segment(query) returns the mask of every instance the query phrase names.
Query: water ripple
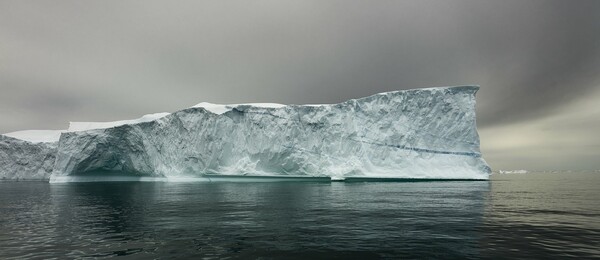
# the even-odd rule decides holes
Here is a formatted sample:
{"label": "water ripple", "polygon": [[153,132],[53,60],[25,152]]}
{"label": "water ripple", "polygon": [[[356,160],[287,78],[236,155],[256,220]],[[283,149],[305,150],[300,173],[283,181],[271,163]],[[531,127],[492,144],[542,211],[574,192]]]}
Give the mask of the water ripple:
{"label": "water ripple", "polygon": [[310,258],[418,258],[453,258],[468,259],[491,258],[587,258],[600,257],[598,242],[600,238],[600,210],[594,198],[600,198],[597,175],[566,180],[562,177],[512,175],[488,182],[361,183],[87,183],[65,184],[31,183],[0,183],[0,259],[43,259],[102,258],[124,256],[135,259],[166,258],[246,259],[267,258],[305,259]]}

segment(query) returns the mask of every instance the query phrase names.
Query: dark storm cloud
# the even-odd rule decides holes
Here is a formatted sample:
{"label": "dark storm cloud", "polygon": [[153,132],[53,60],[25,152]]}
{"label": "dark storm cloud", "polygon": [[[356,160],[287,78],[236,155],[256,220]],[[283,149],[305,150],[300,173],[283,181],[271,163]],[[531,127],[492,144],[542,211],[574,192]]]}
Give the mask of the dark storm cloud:
{"label": "dark storm cloud", "polygon": [[[70,103],[94,103],[99,105],[89,118],[106,120],[130,117],[146,112],[178,109],[200,101],[231,102],[331,103],[384,91],[420,87],[466,84],[480,84],[483,88],[479,98],[480,126],[536,116],[586,93],[594,85],[599,67],[599,1],[461,1],[457,2],[441,1],[310,1],[206,2],[104,1],[92,2],[70,1],[4,1],[0,3],[1,76],[21,78],[29,82],[3,82],[2,103],[14,100],[11,89],[26,87],[33,90],[30,96],[24,96],[18,105],[41,111],[61,105],[70,110]],[[44,99],[48,89],[74,93],[66,96],[70,101],[53,104],[49,101],[29,105],[29,100]],[[86,116],[63,112],[58,108],[55,123],[22,125],[26,127],[60,127],[65,121]],[[104,106],[115,103],[124,108],[121,112],[103,114]],[[3,124],[2,131],[16,130]]]}

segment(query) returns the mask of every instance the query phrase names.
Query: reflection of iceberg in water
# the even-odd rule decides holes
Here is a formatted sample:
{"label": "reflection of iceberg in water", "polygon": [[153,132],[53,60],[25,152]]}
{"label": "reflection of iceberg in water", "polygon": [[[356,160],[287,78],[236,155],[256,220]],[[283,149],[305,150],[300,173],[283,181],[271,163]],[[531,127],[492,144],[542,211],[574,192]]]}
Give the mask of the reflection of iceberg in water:
{"label": "reflection of iceberg in water", "polygon": [[24,245],[42,243],[49,247],[60,247],[78,257],[89,256],[163,254],[174,252],[184,255],[227,255],[251,252],[260,256],[275,256],[279,253],[292,254],[300,249],[338,251],[359,250],[385,252],[395,255],[401,254],[407,258],[422,258],[423,250],[413,253],[404,248],[431,248],[431,253],[442,253],[449,258],[453,256],[478,256],[481,238],[480,230],[489,182],[347,183],[260,183],[251,186],[240,183],[127,183],[72,183],[49,185],[50,194],[41,194],[52,201],[31,209],[33,218],[26,226],[39,231],[31,234],[38,238],[20,242]]}
{"label": "reflection of iceberg in water", "polygon": [[[384,93],[331,105],[303,105],[255,104],[221,105],[202,103],[194,107],[169,114],[162,113],[149,115],[139,119],[105,123],[72,123],[70,129],[61,133],[59,142],[42,142],[38,145],[52,144],[45,152],[20,155],[22,160],[55,162],[34,167],[53,182],[113,180],[166,181],[226,181],[239,180],[225,176],[235,175],[257,181],[270,181],[276,177],[282,177],[281,181],[294,181],[304,177],[335,180],[348,180],[352,178],[381,179],[488,179],[490,169],[481,157],[475,121],[475,94],[479,87],[464,86],[410,90]],[[4,176],[11,178],[27,178],[30,171],[14,163],[14,154],[0,153],[0,159],[12,166],[0,172]],[[6,146],[22,146],[18,141],[6,139]]]}

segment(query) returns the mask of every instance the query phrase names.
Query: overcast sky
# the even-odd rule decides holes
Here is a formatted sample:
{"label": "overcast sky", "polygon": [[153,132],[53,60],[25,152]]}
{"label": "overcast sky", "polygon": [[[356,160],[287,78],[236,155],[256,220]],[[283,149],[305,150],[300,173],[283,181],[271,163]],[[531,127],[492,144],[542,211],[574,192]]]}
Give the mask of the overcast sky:
{"label": "overcast sky", "polygon": [[29,129],[66,129],[69,121],[110,121],[135,118],[147,113],[176,111],[203,101],[215,103],[268,102],[291,104],[333,103],[385,91],[425,87],[473,84],[482,85],[477,98],[478,124],[484,156],[494,169],[600,169],[600,0],[549,1],[504,0],[500,1],[348,1],[146,1],[56,1],[0,0],[0,133]]}

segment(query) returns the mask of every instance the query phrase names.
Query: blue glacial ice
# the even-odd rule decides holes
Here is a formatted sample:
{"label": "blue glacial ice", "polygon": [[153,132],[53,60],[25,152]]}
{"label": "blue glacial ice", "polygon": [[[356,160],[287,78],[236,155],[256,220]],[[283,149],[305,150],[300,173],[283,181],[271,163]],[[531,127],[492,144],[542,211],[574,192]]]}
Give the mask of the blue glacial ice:
{"label": "blue glacial ice", "polygon": [[48,179],[52,182],[98,180],[183,181],[215,179],[226,180],[238,180],[236,176],[251,176],[255,178],[270,176],[289,177],[291,181],[301,177],[338,180],[354,178],[467,179],[487,180],[491,171],[482,157],[479,147],[479,138],[476,127],[475,102],[476,86],[458,86],[408,90],[383,93],[335,104],[313,105],[251,104],[221,105],[204,103],[172,113],[162,113],[147,115],[139,119],[102,123],[72,122],[66,131],[21,131],[0,136],[0,179]]}

